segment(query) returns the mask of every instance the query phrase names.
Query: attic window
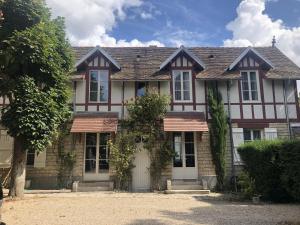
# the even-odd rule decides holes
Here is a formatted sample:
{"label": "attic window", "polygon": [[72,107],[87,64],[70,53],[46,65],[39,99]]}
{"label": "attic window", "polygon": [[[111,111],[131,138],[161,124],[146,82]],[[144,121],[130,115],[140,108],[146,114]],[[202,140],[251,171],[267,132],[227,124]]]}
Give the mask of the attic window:
{"label": "attic window", "polygon": [[136,61],[139,62],[141,57],[142,56],[138,55],[136,57]]}
{"label": "attic window", "polygon": [[216,57],[212,54],[207,57],[210,59],[214,59]]}

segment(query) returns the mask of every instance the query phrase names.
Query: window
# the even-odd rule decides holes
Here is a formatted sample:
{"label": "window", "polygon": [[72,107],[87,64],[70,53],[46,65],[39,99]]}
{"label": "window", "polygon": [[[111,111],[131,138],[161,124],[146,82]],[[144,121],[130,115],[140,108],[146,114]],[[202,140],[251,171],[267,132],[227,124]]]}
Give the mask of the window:
{"label": "window", "polygon": [[244,137],[244,142],[249,142],[255,140],[261,140],[261,130],[254,130],[248,129],[244,129],[243,133]]}
{"label": "window", "polygon": [[35,151],[33,150],[28,150],[27,152],[27,156],[26,165],[29,166],[34,166],[35,156]]}
{"label": "window", "polygon": [[193,132],[175,132],[173,135],[173,146],[175,154],[173,160],[173,166],[176,167],[195,167],[195,155],[194,140],[194,136]]}
{"label": "window", "polygon": [[85,172],[88,173],[99,173],[107,171],[109,168],[109,150],[108,141],[110,138],[110,134],[108,133],[87,133],[86,136],[86,140],[85,161]]}
{"label": "window", "polygon": [[242,92],[243,100],[246,101],[257,101],[259,100],[258,83],[258,77],[256,72],[254,71],[245,71],[241,72],[242,79],[241,84],[242,82]]}
{"label": "window", "polygon": [[173,90],[174,100],[177,101],[191,101],[191,85],[191,73],[190,71],[186,71],[174,70],[173,73]]}
{"label": "window", "polygon": [[144,96],[146,92],[147,88],[147,83],[145,82],[137,82],[136,85],[136,96],[139,97]]}
{"label": "window", "polygon": [[108,71],[106,70],[91,70],[90,73],[90,90],[89,97],[90,101],[97,102],[107,102],[108,100],[108,81],[109,83]]}

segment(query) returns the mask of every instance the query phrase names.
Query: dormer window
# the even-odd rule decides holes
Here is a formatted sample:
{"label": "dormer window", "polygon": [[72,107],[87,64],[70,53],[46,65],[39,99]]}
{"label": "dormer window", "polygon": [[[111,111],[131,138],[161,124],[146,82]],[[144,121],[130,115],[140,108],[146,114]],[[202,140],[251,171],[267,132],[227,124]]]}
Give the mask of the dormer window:
{"label": "dormer window", "polygon": [[259,95],[259,91],[258,87],[259,87],[258,75],[256,71],[242,71],[241,74],[242,79],[241,81],[243,101],[258,101],[260,96]]}
{"label": "dormer window", "polygon": [[173,91],[174,101],[181,102],[190,102],[192,99],[192,86],[191,71],[189,70],[173,70]]}
{"label": "dormer window", "polygon": [[91,70],[89,74],[90,78],[89,98],[90,102],[104,102],[104,103],[108,101],[108,81],[109,83],[108,71],[106,70]]}

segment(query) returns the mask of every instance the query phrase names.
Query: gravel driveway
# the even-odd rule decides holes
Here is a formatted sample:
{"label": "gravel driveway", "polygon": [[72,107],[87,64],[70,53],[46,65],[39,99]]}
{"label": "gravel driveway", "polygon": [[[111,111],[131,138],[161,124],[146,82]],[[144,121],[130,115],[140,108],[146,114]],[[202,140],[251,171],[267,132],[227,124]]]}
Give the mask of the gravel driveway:
{"label": "gravel driveway", "polygon": [[256,205],[244,203],[235,203],[223,201],[200,200],[196,195],[168,195],[152,193],[124,193],[98,192],[96,193],[67,193],[45,194],[27,194],[23,200],[11,201],[6,201],[4,204],[2,218],[4,222],[9,225],[54,225],[59,224],[64,225],[91,224],[95,225],[126,224],[130,225],[137,224],[149,224],[153,225],[174,224],[249,224],[289,224],[287,221],[293,224],[300,224],[300,205],[288,205],[272,204]]}

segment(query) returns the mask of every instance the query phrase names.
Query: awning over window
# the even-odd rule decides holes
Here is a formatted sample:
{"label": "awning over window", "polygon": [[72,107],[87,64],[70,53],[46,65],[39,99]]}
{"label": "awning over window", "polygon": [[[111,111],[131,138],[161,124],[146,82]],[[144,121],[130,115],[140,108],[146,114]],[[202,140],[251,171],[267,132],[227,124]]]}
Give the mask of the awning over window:
{"label": "awning over window", "polygon": [[205,119],[204,113],[198,112],[169,112],[164,119],[164,131],[183,131],[181,132],[198,131],[206,132],[208,131],[208,127],[207,123]]}
{"label": "awning over window", "polygon": [[118,119],[118,114],[116,113],[82,113],[84,114],[79,114],[75,115],[71,129],[71,133],[90,133],[95,132],[93,133],[102,132],[115,132],[117,131]]}

